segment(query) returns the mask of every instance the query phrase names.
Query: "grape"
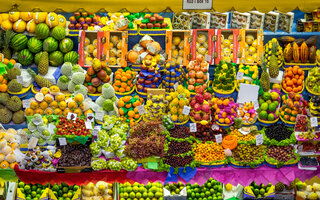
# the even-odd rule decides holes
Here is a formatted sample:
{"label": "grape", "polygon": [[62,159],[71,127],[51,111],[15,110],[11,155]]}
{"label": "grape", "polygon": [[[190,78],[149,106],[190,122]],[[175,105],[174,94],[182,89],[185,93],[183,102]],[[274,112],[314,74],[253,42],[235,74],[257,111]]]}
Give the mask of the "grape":
{"label": "grape", "polygon": [[94,170],[98,170],[107,169],[107,161],[103,159],[98,158],[100,159],[92,161],[91,165]]}
{"label": "grape", "polygon": [[120,171],[122,167],[121,168],[121,163],[119,161],[112,159],[110,160],[108,160],[107,163],[108,168],[113,171]]}
{"label": "grape", "polygon": [[138,166],[137,162],[130,158],[127,158],[123,159],[120,161],[122,168],[128,171],[132,171],[136,170]]}

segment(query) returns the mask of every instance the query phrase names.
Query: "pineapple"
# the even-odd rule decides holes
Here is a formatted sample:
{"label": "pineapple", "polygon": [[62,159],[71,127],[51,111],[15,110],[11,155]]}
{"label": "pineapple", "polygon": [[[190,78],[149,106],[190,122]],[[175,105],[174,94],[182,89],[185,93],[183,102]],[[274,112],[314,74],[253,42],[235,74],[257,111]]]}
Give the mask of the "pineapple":
{"label": "pineapple", "polygon": [[49,65],[49,61],[48,52],[43,52],[41,55],[38,66],[38,70],[39,74],[44,75],[46,75],[48,73]]}
{"label": "pineapple", "polygon": [[4,58],[11,59],[11,55],[10,44],[11,40],[15,35],[15,33],[10,29],[6,31],[4,35],[3,42],[3,48],[2,52],[4,56]]}
{"label": "pineapple", "polygon": [[42,87],[46,87],[48,88],[52,86],[52,83],[47,79],[41,76],[36,74],[32,69],[28,68],[27,70],[29,74],[33,77],[37,84],[42,88]]}
{"label": "pineapple", "polygon": [[278,46],[276,42],[272,42],[271,55],[270,59],[268,63],[269,67],[269,73],[271,78],[276,78],[279,74],[279,68],[277,55],[276,55],[278,50]]}
{"label": "pineapple", "polygon": [[260,81],[260,85],[262,88],[264,92],[268,92],[270,88],[270,79],[269,75],[267,71],[267,67],[263,57],[262,55],[261,61],[261,65],[263,72],[261,74]]}

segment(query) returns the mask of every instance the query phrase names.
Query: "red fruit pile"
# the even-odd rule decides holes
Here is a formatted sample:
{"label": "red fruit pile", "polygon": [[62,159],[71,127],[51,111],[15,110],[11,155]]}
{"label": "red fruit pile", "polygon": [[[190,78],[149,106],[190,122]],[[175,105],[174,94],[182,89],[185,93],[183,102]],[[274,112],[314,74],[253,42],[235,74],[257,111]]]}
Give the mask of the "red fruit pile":
{"label": "red fruit pile", "polygon": [[55,127],[57,128],[56,135],[69,135],[86,136],[91,134],[91,133],[89,129],[86,129],[85,121],[81,119],[81,121],[78,117],[76,120],[72,120],[65,118],[67,117],[60,116],[58,125]]}

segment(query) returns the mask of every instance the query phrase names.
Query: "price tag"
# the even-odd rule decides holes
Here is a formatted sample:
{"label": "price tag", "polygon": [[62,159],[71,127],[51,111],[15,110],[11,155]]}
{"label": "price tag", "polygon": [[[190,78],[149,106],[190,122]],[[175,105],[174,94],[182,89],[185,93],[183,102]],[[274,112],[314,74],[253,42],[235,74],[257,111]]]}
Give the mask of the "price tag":
{"label": "price tag", "polygon": [[86,121],[85,123],[86,129],[92,129],[92,122]]}
{"label": "price tag", "polygon": [[38,142],[38,138],[32,137],[31,137],[28,143],[28,148],[31,149],[35,148],[36,147]]}
{"label": "price tag", "polygon": [[197,128],[196,123],[190,123],[190,132],[197,132]]}
{"label": "price tag", "polygon": [[311,126],[312,127],[317,127],[318,126],[318,122],[317,117],[312,117],[310,118]]}
{"label": "price tag", "polygon": [[62,137],[60,139],[59,137],[59,142],[60,146],[68,145],[67,144],[66,138]]}
{"label": "price tag", "polygon": [[97,129],[93,129],[92,131],[92,135],[96,136],[96,134],[97,136],[99,131]]}
{"label": "price tag", "polygon": [[173,87],[174,87],[175,92],[176,91],[179,85],[179,84],[180,83],[176,82]]}
{"label": "price tag", "polygon": [[23,105],[23,108],[29,108],[30,106],[30,102],[31,104],[30,99],[27,99],[22,101]]}
{"label": "price tag", "polygon": [[55,125],[54,125],[50,123],[48,126],[48,131],[52,134],[54,134]]}
{"label": "price tag", "polygon": [[88,113],[87,116],[87,120],[85,121],[94,122],[94,114],[92,113]]}
{"label": "price tag", "polygon": [[311,113],[309,109],[308,108],[306,109],[307,115],[307,116],[311,117]]}
{"label": "price tag", "polygon": [[259,103],[256,99],[253,103],[254,103],[254,109],[258,109],[259,107]]}
{"label": "price tag", "polygon": [[77,114],[69,112],[67,116],[67,119],[72,120],[74,120],[75,121],[77,117]]}
{"label": "price tag", "polygon": [[101,130],[101,126],[95,126],[94,129],[100,131]]}
{"label": "price tag", "polygon": [[258,134],[260,135],[256,135],[256,145],[258,146],[263,144],[263,134]]}
{"label": "price tag", "polygon": [[242,80],[243,78],[244,73],[242,72],[237,72],[236,79],[238,80]]}
{"label": "price tag", "polygon": [[23,84],[23,77],[21,76],[17,76],[17,82]]}
{"label": "price tag", "polygon": [[103,121],[104,113],[102,112],[96,112],[95,115],[95,119],[97,119],[99,121]]}
{"label": "price tag", "polygon": [[211,56],[207,54],[205,54],[205,59],[207,62],[211,62]]}
{"label": "price tag", "polygon": [[216,143],[222,143],[222,135],[220,134],[216,135],[215,134]]}
{"label": "price tag", "polygon": [[145,109],[143,105],[138,106],[136,107],[139,113],[139,115],[142,115],[146,113]]}
{"label": "price tag", "polygon": [[211,0],[183,0],[183,9],[186,10],[197,10],[201,9],[204,10],[208,10],[212,9],[212,5],[213,1]]}
{"label": "price tag", "polygon": [[182,114],[187,115],[189,115],[190,111],[190,107],[188,106],[184,106],[182,113]]}

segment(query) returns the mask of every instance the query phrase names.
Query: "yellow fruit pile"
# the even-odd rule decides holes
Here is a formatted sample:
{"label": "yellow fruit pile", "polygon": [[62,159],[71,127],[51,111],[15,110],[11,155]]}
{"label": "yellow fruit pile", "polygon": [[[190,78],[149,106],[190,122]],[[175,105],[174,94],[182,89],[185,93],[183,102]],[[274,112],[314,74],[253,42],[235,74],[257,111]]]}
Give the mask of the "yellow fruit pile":
{"label": "yellow fruit pile", "polygon": [[1,160],[0,167],[1,169],[5,169],[9,168],[13,169],[15,165],[16,164],[17,164],[16,160],[15,149],[18,148],[19,148],[19,144],[17,140],[15,139],[17,134],[17,131],[13,129],[10,129],[6,130],[2,130],[0,133],[0,152],[1,150],[0,157],[0,162]]}
{"label": "yellow fruit pile", "polygon": [[172,121],[177,122],[183,122],[188,120],[189,119],[189,115],[186,115],[182,114],[184,106],[189,106],[190,100],[191,99],[190,95],[190,91],[186,89],[181,85],[180,85],[176,88],[178,89],[174,92],[171,92],[167,97],[166,95],[166,99],[169,103],[169,105],[168,110],[169,108],[168,114],[172,115],[171,116]]}
{"label": "yellow fruit pile", "polygon": [[221,144],[215,143],[198,143],[193,150],[195,152],[195,156],[194,157],[196,161],[207,163],[217,161],[221,161],[225,159],[225,155],[224,150]]}

